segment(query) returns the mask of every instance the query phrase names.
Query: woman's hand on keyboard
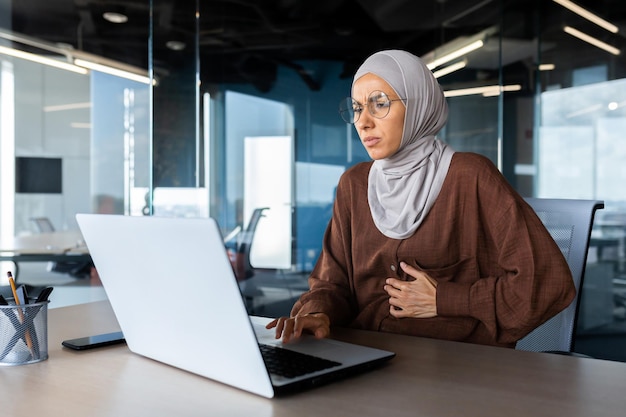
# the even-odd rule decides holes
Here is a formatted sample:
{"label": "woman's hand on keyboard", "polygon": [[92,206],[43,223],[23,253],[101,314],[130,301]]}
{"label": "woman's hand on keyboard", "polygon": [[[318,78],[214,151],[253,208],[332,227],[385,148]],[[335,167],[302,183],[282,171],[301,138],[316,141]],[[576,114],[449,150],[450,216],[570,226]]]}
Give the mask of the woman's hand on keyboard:
{"label": "woman's hand on keyboard", "polygon": [[324,338],[329,336],[330,332],[330,318],[324,313],[312,313],[291,317],[281,317],[274,320],[266,325],[267,329],[276,328],[276,339],[282,338],[282,342],[286,343],[293,339],[300,337],[304,332],[313,334],[317,338]]}

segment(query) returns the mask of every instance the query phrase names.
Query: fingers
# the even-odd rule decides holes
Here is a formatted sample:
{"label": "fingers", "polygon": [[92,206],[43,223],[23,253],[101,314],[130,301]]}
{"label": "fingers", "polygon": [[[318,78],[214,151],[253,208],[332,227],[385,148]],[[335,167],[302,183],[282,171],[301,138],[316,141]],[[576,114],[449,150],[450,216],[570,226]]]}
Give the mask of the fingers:
{"label": "fingers", "polygon": [[406,312],[401,308],[392,304],[392,300],[390,300],[390,307],[389,311],[391,316],[398,318],[409,317],[409,314]]}
{"label": "fingers", "polygon": [[302,330],[297,330],[295,325],[296,321],[295,318],[281,317],[272,321],[265,326],[269,329],[275,328],[275,338],[278,339],[282,338],[283,342],[287,342],[293,337],[299,337]]}
{"label": "fingers", "polygon": [[406,285],[404,281],[402,281],[392,278],[387,278],[385,282],[386,282],[386,285],[384,286],[384,290],[391,295],[393,295],[392,294],[396,296],[400,293],[403,288],[402,287]]}
{"label": "fingers", "polygon": [[403,271],[408,274],[412,276],[415,276],[416,272],[418,274],[421,274],[421,272],[412,266],[410,265],[405,262],[400,262],[400,266]]}
{"label": "fingers", "polygon": [[405,273],[415,280],[402,280],[390,277],[385,280],[384,290],[389,296],[389,309],[390,315],[396,318],[412,317],[415,318],[427,318],[437,316],[436,300],[437,284],[435,280],[422,271],[403,262],[400,262],[401,267]]}
{"label": "fingers", "polygon": [[422,279],[426,280],[430,284],[435,287],[437,286],[437,282],[427,274],[404,262],[400,262],[400,266],[404,272],[417,280]]}
{"label": "fingers", "polygon": [[314,331],[314,336],[317,338],[325,338],[330,336],[330,319],[326,314],[322,313],[315,313],[314,316],[317,322],[317,327]]}
{"label": "fingers", "polygon": [[317,338],[321,338],[328,337],[330,333],[329,319],[324,313],[315,313],[313,314],[308,314],[292,317],[281,317],[271,321],[266,326],[267,329],[276,328],[275,339],[281,339],[285,343],[300,337],[304,331],[311,333]]}
{"label": "fingers", "polygon": [[[404,307],[402,299],[402,291],[394,286],[390,279],[387,280],[388,284],[384,286],[384,290],[388,293],[389,297],[388,301],[390,305],[390,314],[394,317],[398,318],[402,317],[406,317],[406,313],[404,311]],[[401,283],[402,281],[393,280]]]}
{"label": "fingers", "polygon": [[288,319],[285,317],[281,317],[273,320],[268,323],[265,327],[268,329],[276,328],[276,338],[279,338],[282,333],[284,326],[284,321]]}

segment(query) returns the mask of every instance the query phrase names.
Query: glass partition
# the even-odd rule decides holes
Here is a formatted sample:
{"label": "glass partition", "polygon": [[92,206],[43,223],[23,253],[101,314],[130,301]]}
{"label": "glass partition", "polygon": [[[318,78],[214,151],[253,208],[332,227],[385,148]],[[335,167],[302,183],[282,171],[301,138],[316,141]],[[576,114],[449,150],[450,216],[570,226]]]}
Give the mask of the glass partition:
{"label": "glass partition", "polygon": [[[150,188],[152,164],[150,129],[151,113],[151,86],[147,71],[66,45],[60,45],[48,39],[37,39],[22,33],[12,31],[10,19],[0,30],[0,154],[2,169],[0,173],[0,240],[3,251],[21,243],[16,240],[43,233],[55,233],[61,236],[75,236],[72,241],[64,240],[64,245],[83,246],[75,219],[75,213],[140,214],[147,203],[145,195]],[[20,264],[21,276],[25,283],[34,276],[37,280],[55,266],[44,262],[25,262]],[[50,278],[50,282],[65,282],[67,274],[59,273]],[[46,218],[48,226],[44,231],[34,219]],[[3,269],[16,271],[13,264],[3,263]],[[86,269],[74,278],[84,278],[90,271]],[[148,21],[147,7],[143,18]]]}
{"label": "glass partition", "polygon": [[[150,175],[149,106],[149,88],[146,84],[95,71],[88,74],[77,74],[23,59],[0,56],[2,62],[4,130],[2,140],[6,150],[12,143],[15,161],[40,161],[38,165],[30,164],[26,169],[2,170],[6,181],[17,185],[14,192],[14,228],[12,233],[17,235],[33,231],[32,217],[48,217],[57,230],[76,229],[74,215],[78,212],[100,212],[130,214],[133,204],[131,190],[136,187],[148,187]],[[23,186],[35,180],[41,181],[57,175],[58,187],[51,189]],[[56,174],[41,162],[48,160],[58,160],[60,169]],[[12,121],[13,129],[6,128]],[[4,153],[4,157],[10,162],[8,155]]]}
{"label": "glass partition", "polygon": [[536,168],[535,187],[539,197],[592,199],[604,200],[605,208],[596,214],[588,256],[579,316],[576,345],[577,350],[602,358],[625,360],[618,350],[623,348],[621,340],[626,332],[624,321],[626,317],[625,245],[626,229],[626,189],[623,185],[626,178],[626,172],[623,168],[626,155],[623,133],[626,126],[626,73],[623,56],[625,44],[622,30],[613,24],[623,20],[624,8],[616,2],[603,2],[585,6],[596,15],[595,23],[559,4],[548,2],[541,10],[547,15],[556,15],[560,17],[559,25],[553,25],[546,18],[541,21],[541,48],[537,71],[535,153]]}
{"label": "glass partition", "polygon": [[[70,19],[71,35],[52,39],[49,33],[62,33],[51,19],[27,20],[22,6],[14,1],[13,20],[0,13],[0,45],[70,64],[74,72],[0,52],[0,235],[5,239],[32,232],[29,217],[48,216],[58,229],[73,228],[73,214],[79,211],[102,211],[138,215],[216,217],[232,251],[243,241],[256,209],[269,204],[255,194],[256,180],[264,178],[280,165],[281,203],[261,215],[252,245],[270,251],[280,246],[280,262],[258,262],[254,277],[241,286],[251,311],[272,315],[287,314],[295,298],[307,288],[306,277],[316,263],[340,175],[349,167],[369,159],[353,127],[343,123],[337,112],[339,100],[350,94],[351,76],[366,56],[383,48],[407,49],[427,61],[445,91],[450,109],[449,122],[439,136],[458,151],[478,152],[490,158],[523,196],[603,199],[607,205],[596,218],[581,305],[578,347],[600,357],[626,359],[607,348],[592,348],[584,342],[598,335],[625,334],[626,310],[626,202],[621,131],[624,124],[624,37],[619,22],[626,18],[625,2],[618,0],[580,0],[576,3],[609,23],[601,27],[555,1],[495,0],[461,2],[369,1],[272,2],[132,0],[124,5],[132,25],[97,27],[102,5],[89,4],[90,21],[86,11]],[[29,163],[48,164],[51,180],[58,178],[60,160],[62,193],[52,180],[47,193],[24,192],[25,181],[14,178]],[[100,71],[88,62],[112,66],[148,78],[132,81]],[[279,164],[258,149],[273,137],[281,155]],[[264,237],[273,232],[270,220],[280,223],[280,244]],[[50,26],[47,35],[38,30]],[[59,45],[61,39],[73,45]]]}

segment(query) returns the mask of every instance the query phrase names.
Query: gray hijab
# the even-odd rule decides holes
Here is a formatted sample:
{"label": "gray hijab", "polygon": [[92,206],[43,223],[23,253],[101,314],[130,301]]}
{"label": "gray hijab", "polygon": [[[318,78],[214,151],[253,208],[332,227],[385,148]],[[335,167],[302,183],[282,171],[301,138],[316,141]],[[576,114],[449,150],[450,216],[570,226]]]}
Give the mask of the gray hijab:
{"label": "gray hijab", "polygon": [[372,216],[379,231],[389,238],[404,239],[413,235],[426,216],[436,200],[446,176],[454,150],[434,137],[447,122],[448,107],[442,90],[432,73],[419,58],[407,52],[399,50],[388,50],[376,53],[368,58],[356,72],[353,83],[368,72],[383,78],[395,91],[399,98],[405,99],[406,109],[403,136],[398,151],[390,157],[374,161],[368,178],[368,200]]}

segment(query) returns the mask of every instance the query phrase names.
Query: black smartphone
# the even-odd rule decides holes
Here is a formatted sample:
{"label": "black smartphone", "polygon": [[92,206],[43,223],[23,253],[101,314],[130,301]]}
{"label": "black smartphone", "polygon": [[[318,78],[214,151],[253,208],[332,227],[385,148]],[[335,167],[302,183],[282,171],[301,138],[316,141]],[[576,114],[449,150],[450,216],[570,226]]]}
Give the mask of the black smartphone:
{"label": "black smartphone", "polygon": [[123,343],[126,343],[123,334],[121,331],[115,332],[73,339],[65,340],[62,343],[63,346],[76,350],[83,350],[112,345]]}

